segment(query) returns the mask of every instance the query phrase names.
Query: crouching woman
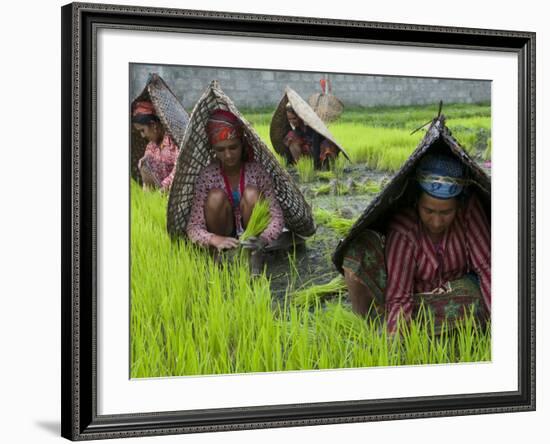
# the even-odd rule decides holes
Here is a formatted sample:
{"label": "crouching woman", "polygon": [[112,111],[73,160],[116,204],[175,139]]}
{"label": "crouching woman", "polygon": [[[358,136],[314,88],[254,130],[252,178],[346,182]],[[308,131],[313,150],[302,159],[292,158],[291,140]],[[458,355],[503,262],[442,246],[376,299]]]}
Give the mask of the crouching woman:
{"label": "crouching woman", "polygon": [[260,163],[254,161],[252,152],[243,136],[242,122],[230,111],[218,109],[212,111],[206,125],[209,144],[215,155],[215,159],[200,172],[195,184],[195,189],[189,221],[186,228],[186,232],[190,240],[201,245],[215,248],[219,250],[235,248],[239,245],[238,237],[247,226],[254,208],[260,197],[269,201],[270,223],[259,237],[259,242],[263,245],[271,243],[282,233],[284,222],[283,213],[275,195],[270,177]]}
{"label": "crouching woman", "polygon": [[415,171],[416,195],[414,203],[395,212],[390,219],[385,238],[375,231],[365,230],[345,252],[342,266],[353,309],[358,314],[365,315],[372,305],[385,316],[389,333],[395,332],[400,318],[405,322],[411,321],[422,305],[433,317],[438,328],[446,321],[451,328],[454,321],[472,313],[480,320],[484,320],[490,312],[491,302],[491,256],[489,223],[476,193],[467,192],[463,178],[464,170],[462,163],[454,156],[429,154],[421,159]]}

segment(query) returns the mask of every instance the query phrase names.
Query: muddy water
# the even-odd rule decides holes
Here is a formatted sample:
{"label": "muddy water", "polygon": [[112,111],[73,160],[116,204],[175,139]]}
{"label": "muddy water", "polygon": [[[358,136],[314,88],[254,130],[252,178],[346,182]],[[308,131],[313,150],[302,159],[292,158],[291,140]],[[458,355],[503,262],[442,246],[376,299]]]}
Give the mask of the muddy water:
{"label": "muddy water", "polygon": [[[342,236],[334,230],[323,225],[317,224],[317,230],[314,235],[306,239],[305,244],[294,248],[290,247],[288,252],[269,253],[266,257],[267,274],[271,279],[272,294],[278,298],[283,298],[287,289],[291,290],[310,285],[326,283],[338,275],[331,259],[332,254]],[[348,194],[342,195],[335,194],[335,184],[339,183],[349,188],[350,182],[362,183],[369,179],[380,183],[389,180],[388,174],[368,168],[364,165],[354,165],[345,168],[339,178],[330,180],[317,180],[306,184],[300,183],[296,173],[291,170],[291,175],[295,178],[302,192],[313,209],[320,208],[336,212],[342,217],[354,219],[361,215],[375,195],[352,191]],[[328,184],[332,184],[333,192],[327,195],[315,195],[314,190],[320,186]]]}

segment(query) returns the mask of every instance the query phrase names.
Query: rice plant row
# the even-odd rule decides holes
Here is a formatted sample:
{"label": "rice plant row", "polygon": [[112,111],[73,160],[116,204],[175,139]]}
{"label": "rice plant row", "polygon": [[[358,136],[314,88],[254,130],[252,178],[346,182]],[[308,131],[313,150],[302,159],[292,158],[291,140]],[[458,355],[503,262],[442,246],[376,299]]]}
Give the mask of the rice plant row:
{"label": "rice plant row", "polygon": [[[434,335],[430,328],[414,322],[404,335],[388,336],[380,321],[362,319],[353,314],[343,301],[344,292],[340,280],[336,281],[335,298],[323,303],[310,295],[304,304],[294,303],[290,293],[283,301],[275,302],[271,295],[269,278],[264,274],[251,279],[245,256],[236,254],[233,261],[217,261],[204,250],[184,241],[173,243],[165,232],[166,196],[158,192],[144,191],[132,182],[131,193],[131,307],[130,326],[131,348],[131,374],[133,378],[152,377],[345,368],[410,364],[479,361],[490,360],[490,330],[476,327],[472,322],[443,335]],[[320,295],[318,290],[310,289],[309,294]]]}

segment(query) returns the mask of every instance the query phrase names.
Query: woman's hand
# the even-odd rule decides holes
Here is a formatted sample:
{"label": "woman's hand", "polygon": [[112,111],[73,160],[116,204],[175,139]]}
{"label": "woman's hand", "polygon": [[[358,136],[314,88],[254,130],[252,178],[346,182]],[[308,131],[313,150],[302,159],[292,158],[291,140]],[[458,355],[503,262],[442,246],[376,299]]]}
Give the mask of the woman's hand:
{"label": "woman's hand", "polygon": [[210,240],[210,245],[220,250],[236,248],[239,244],[239,242],[236,238],[217,235],[213,235]]}
{"label": "woman's hand", "polygon": [[240,244],[243,248],[248,249],[255,251],[258,251],[263,249],[267,244],[267,242],[263,239],[259,237],[249,237],[248,239],[244,241],[240,241]]}
{"label": "woman's hand", "polygon": [[143,184],[145,190],[148,187],[160,187],[160,184],[152,171],[147,159],[143,158],[138,163],[139,170],[141,175]]}

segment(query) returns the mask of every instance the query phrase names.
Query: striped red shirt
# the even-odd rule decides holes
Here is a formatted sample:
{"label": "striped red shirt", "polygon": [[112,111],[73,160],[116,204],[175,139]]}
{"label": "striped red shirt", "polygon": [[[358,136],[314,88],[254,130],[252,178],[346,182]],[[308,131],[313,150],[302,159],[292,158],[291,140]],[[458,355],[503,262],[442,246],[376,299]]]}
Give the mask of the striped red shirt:
{"label": "striped red shirt", "polygon": [[402,309],[405,319],[410,319],[413,309],[413,293],[429,292],[438,289],[448,282],[459,278],[471,271],[476,273],[480,280],[481,290],[486,308],[490,313],[491,301],[491,257],[490,228],[484,212],[477,197],[473,195],[458,213],[450,228],[446,232],[438,247],[434,245],[423,228],[419,217],[413,209],[397,214],[391,221],[388,232],[386,246],[387,284],[385,297],[388,329],[394,332],[397,319]]}

